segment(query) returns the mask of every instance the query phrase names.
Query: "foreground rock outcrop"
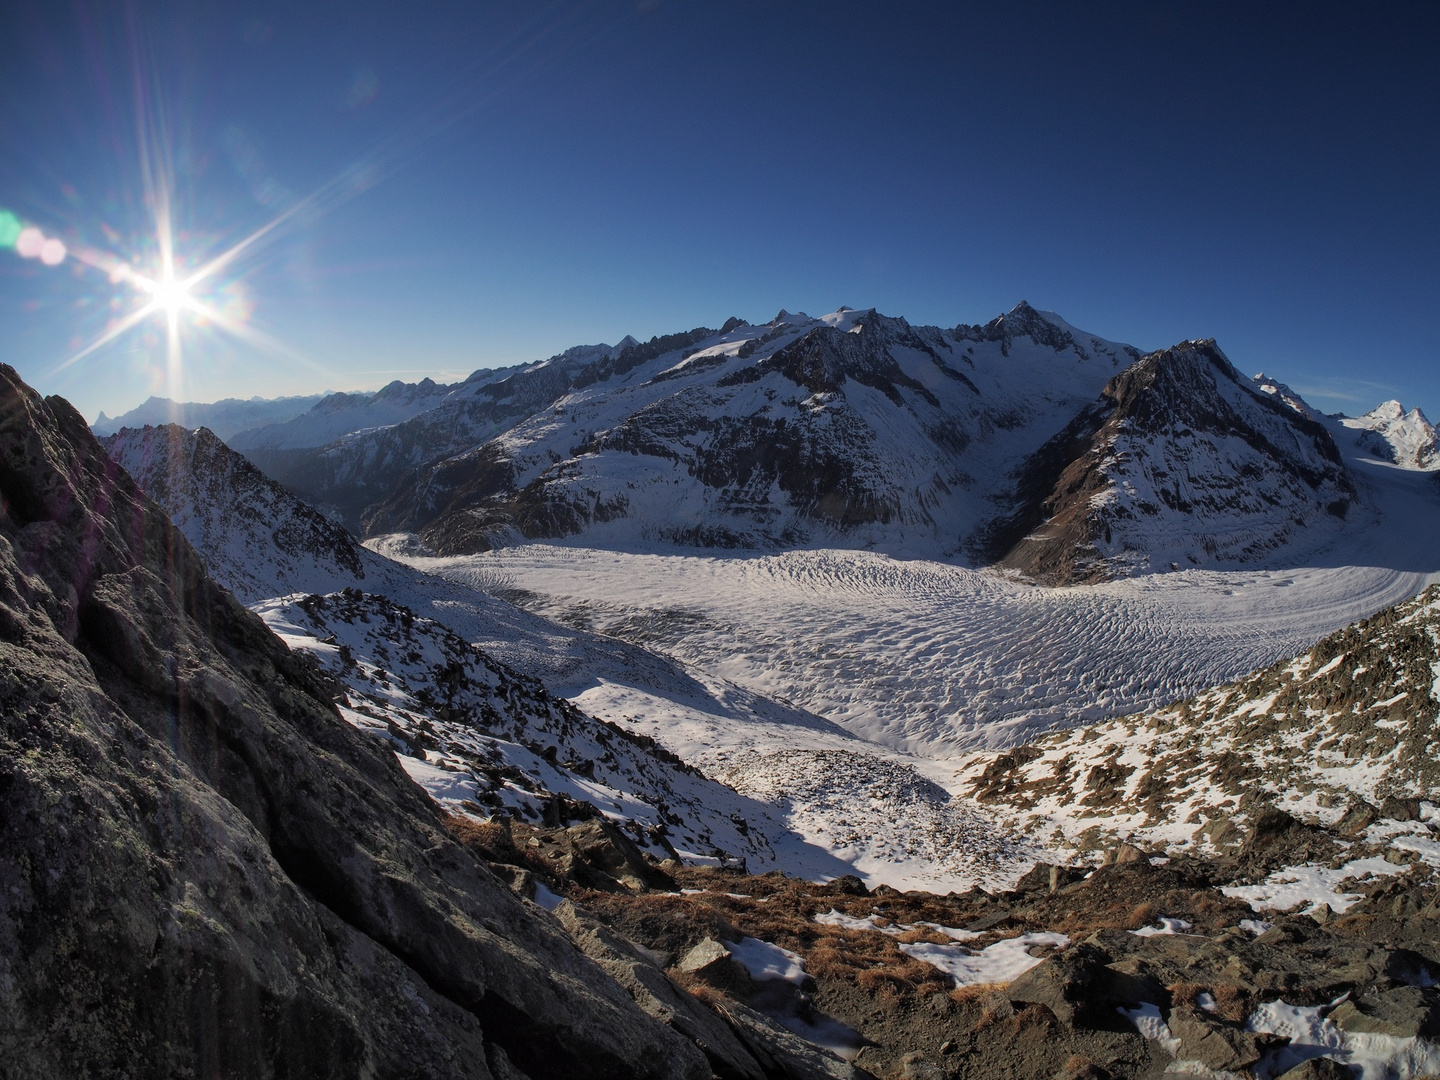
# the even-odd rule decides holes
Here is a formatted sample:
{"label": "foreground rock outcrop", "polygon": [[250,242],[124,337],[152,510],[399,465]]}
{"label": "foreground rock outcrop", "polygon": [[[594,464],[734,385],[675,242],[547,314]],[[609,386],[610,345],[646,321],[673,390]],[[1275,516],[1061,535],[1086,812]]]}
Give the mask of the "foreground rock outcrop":
{"label": "foreground rock outcrop", "polygon": [[[1242,895],[1247,859],[1160,858],[1130,845],[1112,849],[1099,867],[1039,866],[1011,891],[935,894],[866,888],[855,878],[824,883],[714,869],[674,868],[678,892],[597,892],[529,857],[522,842],[508,854],[472,830],[460,829],[500,864],[516,857],[569,898],[556,909],[591,955],[631,980],[662,981],[661,968],[727,1019],[746,1046],[744,1057],[728,1038],[716,1074],[750,1077],[750,1062],[776,1062],[808,1040],[810,1059],[787,1059],[789,1075],[986,1080],[1144,1078],[1171,1075],[1285,1077],[1432,1076],[1440,1069],[1440,899],[1435,868],[1418,860],[1345,885],[1354,892],[1334,911],[1325,903],[1256,910]],[[1246,837],[1247,849],[1271,842],[1259,823]],[[694,1007],[668,1000],[649,1006],[658,1014]],[[813,1045],[839,1047],[846,1061]],[[760,966],[783,955],[792,963]]]}
{"label": "foreground rock outcrop", "polygon": [[547,916],[517,897],[445,829],[436,810],[383,747],[340,720],[325,682],[212,580],[187,541],[93,439],[80,416],[59,398],[43,400],[0,365],[0,1076],[442,1076],[705,1077],[711,1070],[694,1043],[648,1016]]}

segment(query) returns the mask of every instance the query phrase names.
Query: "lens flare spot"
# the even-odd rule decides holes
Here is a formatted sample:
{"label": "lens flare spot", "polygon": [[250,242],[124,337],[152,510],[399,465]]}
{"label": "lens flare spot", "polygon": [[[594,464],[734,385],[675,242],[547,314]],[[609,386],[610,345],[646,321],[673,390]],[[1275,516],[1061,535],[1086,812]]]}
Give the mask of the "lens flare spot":
{"label": "lens flare spot", "polygon": [[23,228],[17,216],[9,211],[0,211],[0,247],[14,247]]}
{"label": "lens flare spot", "polygon": [[45,238],[40,229],[33,227],[22,228],[17,238],[15,246],[17,253],[26,258],[34,258],[39,256],[45,244]]}
{"label": "lens flare spot", "polygon": [[66,258],[67,250],[65,244],[57,238],[49,238],[44,241],[40,250],[39,257],[44,264],[52,266],[60,264]]}

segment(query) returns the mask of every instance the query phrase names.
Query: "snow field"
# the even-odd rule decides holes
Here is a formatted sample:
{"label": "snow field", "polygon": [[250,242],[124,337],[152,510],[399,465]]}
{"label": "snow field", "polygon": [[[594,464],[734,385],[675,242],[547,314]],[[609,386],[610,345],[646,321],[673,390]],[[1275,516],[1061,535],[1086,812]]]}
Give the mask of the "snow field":
{"label": "snow field", "polygon": [[410,558],[411,565],[462,584],[504,588],[531,611],[658,649],[697,669],[814,712],[879,745],[936,758],[1023,741],[1045,731],[1147,708],[1198,692],[1299,652],[1325,633],[1414,594],[1432,574],[1356,565],[1277,571],[1188,571],[1081,587],[1053,589],[1025,585],[994,573],[859,551],[820,550],[747,557],[640,553],[534,544],[455,559]]}

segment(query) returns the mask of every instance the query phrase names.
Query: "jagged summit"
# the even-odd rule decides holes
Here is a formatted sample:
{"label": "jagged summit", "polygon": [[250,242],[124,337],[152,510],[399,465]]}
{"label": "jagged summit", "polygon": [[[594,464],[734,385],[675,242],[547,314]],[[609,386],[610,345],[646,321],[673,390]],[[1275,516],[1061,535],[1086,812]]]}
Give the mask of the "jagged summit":
{"label": "jagged summit", "polygon": [[[1038,310],[1022,299],[1013,309],[983,325],[968,326],[963,323],[955,328],[956,336],[972,340],[997,342],[1001,344],[1002,355],[1008,356],[1012,342],[1017,337],[1026,337],[1035,343],[1057,350],[1073,349],[1085,359],[1087,349],[1102,353],[1114,351],[1104,340],[1077,330],[1053,312]],[[1139,351],[1127,346],[1121,346],[1131,359],[1139,358]]]}
{"label": "jagged summit", "polygon": [[[1082,514],[1129,536],[1115,548],[1088,546],[1044,573],[1100,575],[1265,559],[1326,538],[1300,488],[1281,496],[1253,473],[1275,467],[1280,488],[1331,471],[1322,508],[1353,502],[1344,462],[1330,461],[1320,427],[1363,452],[1414,470],[1440,466],[1429,420],[1390,404],[1356,421],[1323,417],[1290,387],[1262,375],[1245,380],[1211,339],[1197,339],[1151,354],[1094,335],[1024,300],[987,323],[944,329],[849,305],[817,318],[783,309],[758,326],[732,315],[722,325],[566,350],[541,362],[473,375],[455,386],[393,384],[375,395],[333,395],[299,418],[230,440],[270,476],[362,536],[413,531],[436,552],[458,554],[525,540],[587,536],[597,543],[773,548],[826,545],[980,562],[1001,558],[1026,573],[1042,571],[1015,546],[1055,516],[1056,482],[1106,422],[1125,425],[1128,456],[1092,475],[1095,496],[1130,509],[1087,507]],[[1100,482],[1150,455],[1143,440],[1189,440],[1196,399],[1214,405],[1237,388],[1235,427],[1206,437],[1251,449],[1219,452],[1176,476],[1164,465],[1137,489],[1129,478]],[[1222,489],[1233,495],[1195,500],[1182,492]],[[1264,505],[1272,506],[1273,537],[1262,541]],[[1228,474],[1249,453],[1246,478]],[[1192,516],[1203,505],[1215,516],[1204,524]]]}
{"label": "jagged summit", "polygon": [[874,544],[936,554],[954,553],[977,523],[1005,470],[996,461],[1016,461],[1092,398],[1133,350],[1046,320],[1026,307],[992,333],[956,333],[867,310],[845,308],[818,318],[783,311],[765,325],[693,330],[629,347],[579,371],[565,394],[495,438],[415,471],[364,513],[360,526],[368,536],[397,530],[418,532],[439,552],[475,551],[516,538],[560,537],[595,532],[653,542],[760,547],[813,543]]}
{"label": "jagged summit", "polygon": [[324,395],[315,394],[271,399],[253,397],[245,400],[230,398],[211,403],[177,402],[167,398],[152,396],[134,409],[115,417],[100,413],[91,429],[98,435],[109,435],[124,427],[139,427],[149,424],[177,423],[190,428],[205,426],[227,439],[251,428],[286,421],[307,411],[323,399]]}

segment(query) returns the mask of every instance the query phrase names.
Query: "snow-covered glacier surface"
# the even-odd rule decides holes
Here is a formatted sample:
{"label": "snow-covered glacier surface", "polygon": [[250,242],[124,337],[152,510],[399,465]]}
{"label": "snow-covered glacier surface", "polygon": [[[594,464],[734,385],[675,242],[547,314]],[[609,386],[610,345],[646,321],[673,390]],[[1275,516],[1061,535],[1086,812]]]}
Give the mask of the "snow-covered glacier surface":
{"label": "snow-covered glacier surface", "polygon": [[[732,556],[690,551],[618,551],[557,544],[528,544],[472,556],[439,559],[407,554],[400,537],[371,544],[440,577],[505,596],[532,611],[667,653],[698,671],[813,712],[880,746],[940,761],[978,747],[1017,743],[1042,731],[1139,710],[1189,695],[1302,651],[1325,634],[1412,595],[1440,576],[1440,501],[1430,475],[1357,459],[1353,463],[1368,520],[1308,566],[1238,571],[1183,571],[1066,588],[1038,587],[989,571],[851,550],[826,549]],[[689,740],[658,716],[652,734],[668,744]],[[584,706],[604,716],[609,711],[593,690]]]}

